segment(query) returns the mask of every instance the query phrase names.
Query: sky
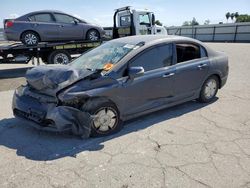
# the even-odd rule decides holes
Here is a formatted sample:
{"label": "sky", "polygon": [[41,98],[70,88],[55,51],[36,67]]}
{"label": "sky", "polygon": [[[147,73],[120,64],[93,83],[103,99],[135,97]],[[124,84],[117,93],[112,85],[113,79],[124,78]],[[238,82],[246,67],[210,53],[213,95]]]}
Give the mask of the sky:
{"label": "sky", "polygon": [[[154,12],[157,20],[159,20],[166,26],[180,26],[184,21],[188,21],[195,17],[200,24],[203,24],[205,20],[209,19],[211,24],[215,24],[221,22],[226,22],[225,14],[228,12],[238,12],[241,14],[250,14],[250,0],[239,0],[235,1],[229,0],[157,0],[0,0],[0,20],[7,18],[14,18],[33,11],[49,9],[50,10],[58,10],[63,11],[69,14],[77,16],[90,22],[98,24],[102,26],[112,26],[114,9],[126,6],[132,6],[138,9],[147,9]],[[0,27],[3,27],[3,21],[0,22]]]}

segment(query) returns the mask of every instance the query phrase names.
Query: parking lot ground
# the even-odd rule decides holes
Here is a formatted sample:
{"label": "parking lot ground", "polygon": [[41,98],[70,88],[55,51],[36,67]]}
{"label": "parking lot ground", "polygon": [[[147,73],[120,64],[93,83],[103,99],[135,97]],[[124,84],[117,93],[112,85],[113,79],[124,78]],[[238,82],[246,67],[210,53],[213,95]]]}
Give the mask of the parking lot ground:
{"label": "parking lot ground", "polygon": [[250,182],[250,62],[250,44],[229,44],[209,43],[209,47],[226,52],[229,56],[230,66],[230,72],[228,81],[225,87],[219,91],[217,100],[210,104],[201,104],[193,101],[127,122],[123,130],[117,134],[101,138],[91,138],[84,140],[72,136],[39,131],[30,127],[21,121],[13,118],[11,111],[11,101],[13,90],[0,92],[0,187],[106,187],[122,188],[133,187],[210,187],[227,188],[235,187],[250,188]]}
{"label": "parking lot ground", "polygon": [[26,82],[24,77],[20,77],[18,78],[12,78],[0,79],[0,91],[12,90],[23,84],[27,83]]}
{"label": "parking lot ground", "polygon": [[8,63],[4,64],[2,64],[4,63],[0,64],[0,70],[13,69],[14,70],[15,69],[28,67],[27,68],[34,66],[34,64],[33,66],[31,62],[27,64],[12,64],[10,63],[6,64]]}

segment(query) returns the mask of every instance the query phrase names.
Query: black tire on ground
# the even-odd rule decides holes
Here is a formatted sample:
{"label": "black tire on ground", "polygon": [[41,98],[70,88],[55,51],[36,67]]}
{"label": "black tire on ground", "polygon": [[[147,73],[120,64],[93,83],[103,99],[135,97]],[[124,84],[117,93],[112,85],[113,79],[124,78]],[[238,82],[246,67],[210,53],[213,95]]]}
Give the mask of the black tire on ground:
{"label": "black tire on ground", "polygon": [[71,57],[69,53],[67,51],[63,50],[57,50],[52,52],[51,52],[48,57],[48,61],[47,59],[48,64],[62,64],[66,65],[66,64],[70,63],[71,59]]}
{"label": "black tire on ground", "polygon": [[116,106],[111,102],[106,99],[100,98],[96,98],[98,99],[90,99],[82,106],[81,110],[90,113],[94,118],[91,124],[91,132],[90,136],[93,137],[97,137],[110,135],[115,133],[121,130],[123,126],[123,122],[120,118],[120,114],[119,111]]}
{"label": "black tire on ground", "polygon": [[39,35],[36,33],[31,31],[27,31],[25,32],[21,35],[21,39],[22,43],[28,46],[33,46],[37,45],[40,39]]}
{"label": "black tire on ground", "polygon": [[214,76],[210,76],[204,83],[201,89],[200,95],[198,99],[198,101],[204,103],[208,103],[214,100],[215,97],[218,91],[219,87],[219,81],[217,76],[213,75]]}
{"label": "black tire on ground", "polygon": [[92,41],[96,41],[100,40],[100,33],[95,29],[91,29],[87,32],[86,36],[86,40]]}

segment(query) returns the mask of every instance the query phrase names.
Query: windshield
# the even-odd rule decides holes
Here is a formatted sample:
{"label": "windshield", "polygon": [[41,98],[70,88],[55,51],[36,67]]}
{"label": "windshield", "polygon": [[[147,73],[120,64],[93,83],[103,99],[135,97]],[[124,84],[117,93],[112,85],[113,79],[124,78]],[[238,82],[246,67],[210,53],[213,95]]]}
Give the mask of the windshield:
{"label": "windshield", "polygon": [[99,70],[108,71],[112,69],[114,65],[118,63],[123,57],[133,50],[139,47],[139,46],[124,43],[114,42],[107,42],[96,48],[86,53],[85,53],[78,58],[73,61],[70,65],[78,69],[84,69],[93,70],[91,71]]}

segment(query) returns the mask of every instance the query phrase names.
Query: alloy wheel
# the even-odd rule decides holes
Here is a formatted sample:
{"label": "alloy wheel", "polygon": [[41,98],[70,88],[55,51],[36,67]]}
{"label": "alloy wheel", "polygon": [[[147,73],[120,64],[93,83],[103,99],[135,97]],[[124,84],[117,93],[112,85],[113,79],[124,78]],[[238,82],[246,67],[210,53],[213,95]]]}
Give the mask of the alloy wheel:
{"label": "alloy wheel", "polygon": [[93,41],[97,41],[99,38],[98,33],[97,32],[93,30],[94,31],[90,31],[89,36],[88,34],[89,40]]}
{"label": "alloy wheel", "polygon": [[29,45],[33,45],[37,44],[38,40],[37,36],[31,33],[29,33],[25,35],[24,39],[25,43]]}
{"label": "alloy wheel", "polygon": [[99,132],[103,133],[108,132],[108,131],[113,129],[117,126],[118,120],[118,115],[116,111],[111,107],[104,107],[106,108],[102,108],[95,113],[95,116],[93,121],[93,125],[97,132]]}

